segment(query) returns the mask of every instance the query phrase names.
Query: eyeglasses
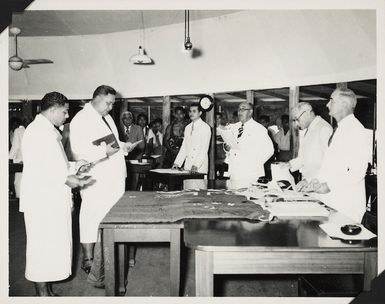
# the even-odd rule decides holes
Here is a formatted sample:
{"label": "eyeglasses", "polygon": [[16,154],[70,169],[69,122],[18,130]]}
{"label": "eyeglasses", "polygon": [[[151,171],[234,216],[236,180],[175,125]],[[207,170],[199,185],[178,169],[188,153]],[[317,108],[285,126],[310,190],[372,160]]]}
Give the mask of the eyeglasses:
{"label": "eyeglasses", "polygon": [[306,110],[304,111],[297,117],[293,119],[294,123],[295,121],[299,122],[300,117],[306,112],[308,112]]}

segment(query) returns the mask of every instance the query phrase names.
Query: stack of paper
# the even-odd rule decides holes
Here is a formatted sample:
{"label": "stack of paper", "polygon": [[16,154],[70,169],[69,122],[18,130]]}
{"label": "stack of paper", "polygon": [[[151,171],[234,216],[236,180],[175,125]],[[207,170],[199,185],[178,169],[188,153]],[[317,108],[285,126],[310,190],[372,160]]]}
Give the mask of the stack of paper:
{"label": "stack of paper", "polygon": [[326,217],[329,215],[329,211],[322,205],[316,202],[271,202],[266,205],[267,209],[275,216],[280,217]]}

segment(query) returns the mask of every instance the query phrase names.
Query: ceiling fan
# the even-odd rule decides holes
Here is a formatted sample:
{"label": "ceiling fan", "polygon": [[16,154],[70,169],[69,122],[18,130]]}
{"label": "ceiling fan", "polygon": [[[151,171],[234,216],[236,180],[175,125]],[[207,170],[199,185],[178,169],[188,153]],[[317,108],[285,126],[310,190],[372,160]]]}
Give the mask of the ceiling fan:
{"label": "ceiling fan", "polygon": [[13,70],[18,71],[22,69],[23,68],[29,68],[29,65],[34,64],[42,64],[53,63],[53,61],[46,59],[22,59],[22,58],[18,56],[17,40],[17,36],[21,33],[21,30],[17,27],[13,27],[11,28],[10,29],[10,33],[14,35],[15,39],[15,46],[16,54],[13,56],[9,58],[9,67]]}

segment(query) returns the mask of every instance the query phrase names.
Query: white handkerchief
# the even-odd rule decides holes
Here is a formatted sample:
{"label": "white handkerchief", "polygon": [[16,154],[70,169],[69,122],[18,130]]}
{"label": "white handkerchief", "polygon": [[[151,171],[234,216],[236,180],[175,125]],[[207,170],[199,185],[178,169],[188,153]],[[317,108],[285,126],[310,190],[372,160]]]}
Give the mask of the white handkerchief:
{"label": "white handkerchief", "polygon": [[341,227],[345,225],[343,224],[327,223],[323,224],[320,224],[319,227],[332,238],[337,238],[345,240],[367,240],[377,236],[361,225],[357,225],[362,229],[360,233],[356,235],[349,235],[345,234],[341,231]]}

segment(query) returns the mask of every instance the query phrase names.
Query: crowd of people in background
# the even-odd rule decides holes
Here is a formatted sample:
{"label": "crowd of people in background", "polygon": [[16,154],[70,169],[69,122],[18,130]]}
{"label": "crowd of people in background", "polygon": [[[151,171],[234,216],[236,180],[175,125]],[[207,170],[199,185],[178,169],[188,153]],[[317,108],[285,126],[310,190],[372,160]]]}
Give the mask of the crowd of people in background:
{"label": "crowd of people in background", "polygon": [[[94,246],[98,239],[98,225],[107,212],[127,190],[137,190],[138,175],[130,171],[131,160],[141,162],[147,158],[155,160],[154,167],[176,170],[187,170],[191,173],[207,174],[209,161],[208,155],[212,130],[202,118],[204,112],[198,103],[189,106],[187,119],[185,107],[175,107],[169,126],[163,126],[161,118],[155,118],[149,124],[147,115],[141,113],[135,118],[131,111],[123,111],[117,121],[109,114],[115,103],[116,90],[103,84],[95,90],[91,101],[67,124],[69,102],[65,96],[57,92],[47,93],[41,101],[41,111],[28,127],[16,119],[10,121],[10,149],[9,158],[15,163],[24,162],[23,174],[15,177],[15,190],[20,199],[20,209],[24,214],[27,236],[26,278],[35,284],[38,295],[53,296],[51,282],[66,279],[71,273],[71,250],[72,246],[71,229],[71,188],[79,188],[82,201],[79,218],[80,228],[80,239],[83,255],[82,269],[88,274],[93,264]],[[254,121],[254,108],[251,103],[245,102],[240,103],[237,111],[232,114],[231,123],[227,123],[224,113],[216,113],[216,177],[228,177],[227,189],[248,188],[262,177],[271,178],[270,165],[277,160],[282,169],[302,174],[295,186],[297,191],[310,192],[324,202],[357,222],[361,220],[365,210],[365,191],[364,178],[371,154],[367,131],[354,115],[357,99],[353,91],[346,89],[335,89],[327,105],[329,113],[337,122],[338,127],[333,130],[329,123],[316,114],[310,103],[301,102],[291,110],[292,124],[301,131],[298,155],[293,159],[289,115],[284,114],[276,122],[276,131],[272,128],[268,115],[262,115]],[[184,189],[207,189],[207,178],[201,179],[185,180]],[[47,263],[55,267],[46,267]]]}

